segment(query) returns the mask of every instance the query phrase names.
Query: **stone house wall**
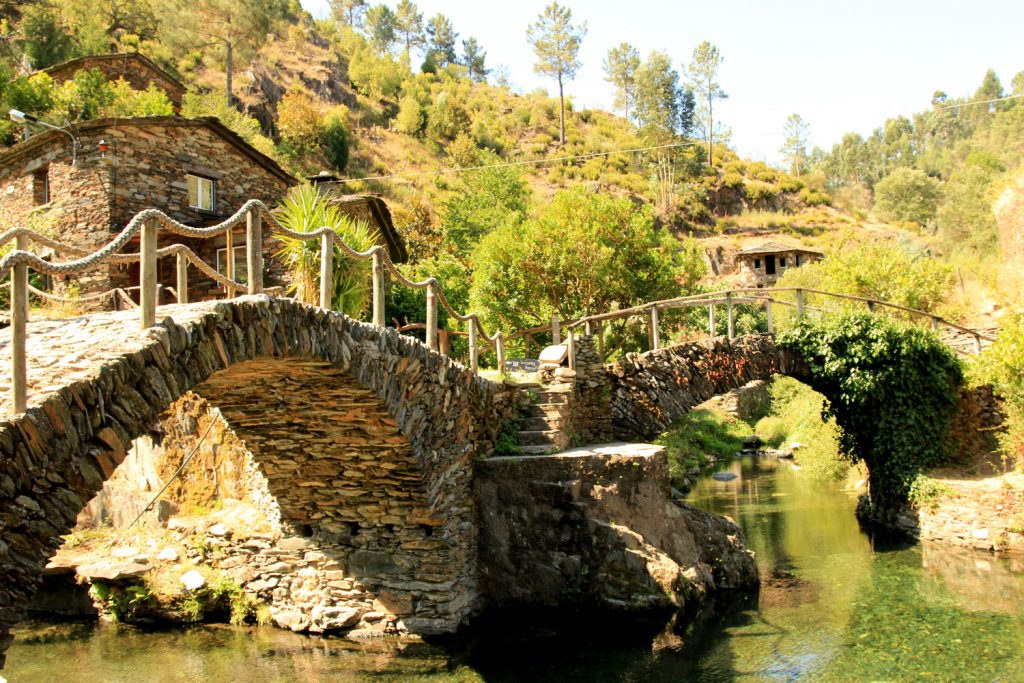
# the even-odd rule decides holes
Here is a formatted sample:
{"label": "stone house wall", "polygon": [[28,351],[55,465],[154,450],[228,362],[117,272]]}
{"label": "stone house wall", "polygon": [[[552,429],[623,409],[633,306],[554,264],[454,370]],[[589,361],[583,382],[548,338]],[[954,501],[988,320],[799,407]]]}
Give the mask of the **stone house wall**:
{"label": "stone house wall", "polygon": [[[753,286],[773,286],[790,268],[799,267],[820,260],[820,255],[800,250],[794,250],[767,254],[738,254],[735,261],[740,279],[743,284]],[[766,259],[769,255],[775,258],[775,274],[767,274]],[[786,265],[781,265],[784,259]]]}
{"label": "stone house wall", "polygon": [[161,69],[149,59],[137,53],[126,53],[113,55],[99,55],[84,57],[51,67],[44,71],[58,84],[73,79],[76,73],[82,70],[98,69],[110,82],[123,78],[135,90],[145,90],[152,84],[166,93],[176,112],[180,110],[185,89],[183,85]]}
{"label": "stone house wall", "polygon": [[[216,223],[233,214],[249,199],[259,199],[272,207],[283,197],[292,181],[289,175],[216,122],[175,117],[148,117],[132,119],[102,119],[81,124],[78,133],[80,147],[76,164],[71,166],[70,141],[61,133],[43,133],[0,156],[0,220],[5,226],[26,225],[39,228],[61,242],[96,250],[127,225],[137,212],[156,207],[184,224],[198,226]],[[103,265],[93,274],[77,278],[83,295],[138,284],[138,265]],[[216,199],[214,212],[190,208],[186,175],[190,173],[214,179]],[[225,236],[202,240],[189,240],[161,230],[159,244],[187,243],[207,264],[215,265],[217,250],[225,247]],[[264,263],[270,269],[263,279],[266,286],[283,285],[283,266],[272,258],[280,246],[264,229]],[[221,288],[192,267],[189,274],[191,301],[221,296]],[[32,192],[33,174],[46,170],[50,183],[49,204],[36,207]],[[160,264],[160,283],[175,286],[175,266],[171,258]],[[245,247],[245,225],[235,228],[235,247]],[[137,237],[124,251],[138,251]],[[109,146],[105,154],[98,149],[101,139]]]}

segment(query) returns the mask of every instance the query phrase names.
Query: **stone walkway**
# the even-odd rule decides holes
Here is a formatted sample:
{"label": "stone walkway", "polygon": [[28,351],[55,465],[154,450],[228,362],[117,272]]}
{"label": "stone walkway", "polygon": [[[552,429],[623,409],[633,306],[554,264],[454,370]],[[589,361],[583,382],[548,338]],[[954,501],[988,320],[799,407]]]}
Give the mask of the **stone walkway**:
{"label": "stone walkway", "polygon": [[[141,331],[138,310],[97,313],[59,320],[45,319],[29,322],[27,332],[28,406],[41,404],[46,397],[73,383],[93,378],[106,363],[142,349],[153,337],[154,331]],[[10,354],[11,335],[9,327],[0,331],[0,361],[4,369],[0,376],[0,419],[9,418],[12,413]],[[171,316],[179,325],[194,320],[212,312],[217,304],[223,302],[210,301],[193,304],[160,306],[157,312],[157,322]]]}

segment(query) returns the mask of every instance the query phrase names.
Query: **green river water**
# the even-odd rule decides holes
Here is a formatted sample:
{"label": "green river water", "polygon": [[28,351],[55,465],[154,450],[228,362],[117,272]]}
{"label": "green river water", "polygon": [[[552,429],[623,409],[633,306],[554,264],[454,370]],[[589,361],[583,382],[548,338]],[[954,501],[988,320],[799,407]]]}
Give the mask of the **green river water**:
{"label": "green river water", "polygon": [[931,544],[913,545],[870,537],[857,527],[852,496],[808,481],[785,462],[748,457],[725,466],[739,476],[730,483],[703,478],[689,497],[692,504],[733,517],[745,529],[749,546],[756,551],[764,583],[759,596],[735,600],[674,621],[633,622],[605,614],[559,620],[546,613],[492,615],[456,638],[430,643],[390,640],[359,642],[297,635],[280,630],[213,626],[152,632],[117,625],[28,623],[19,630],[2,675],[13,683],[182,681],[520,681],[1024,681],[1024,557],[1013,560]]}

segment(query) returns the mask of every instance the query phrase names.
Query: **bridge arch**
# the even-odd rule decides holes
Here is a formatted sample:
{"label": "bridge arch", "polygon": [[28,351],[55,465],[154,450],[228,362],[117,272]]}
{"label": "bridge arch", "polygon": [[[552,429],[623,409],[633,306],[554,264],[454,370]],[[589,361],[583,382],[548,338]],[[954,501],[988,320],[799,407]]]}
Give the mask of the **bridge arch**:
{"label": "bridge arch", "polygon": [[[323,450],[330,450],[339,466],[346,454],[387,463],[399,477],[393,499],[406,492],[409,504],[396,505],[391,525],[418,522],[430,539],[399,538],[409,552],[431,553],[431,567],[446,566],[447,572],[434,573],[442,589],[426,580],[393,582],[393,591],[420,591],[404,623],[411,630],[445,630],[458,623],[475,601],[474,513],[471,486],[473,457],[491,446],[505,404],[501,388],[410,338],[291,300],[254,296],[221,302],[166,307],[167,318],[142,336],[121,331],[101,367],[87,378],[41,392],[27,412],[0,424],[0,455],[8,465],[0,475],[0,653],[11,642],[7,634],[38,585],[43,566],[60,544],[60,536],[73,528],[77,514],[124,458],[134,439],[149,432],[163,411],[188,391],[194,389],[215,405],[255,454],[282,505],[282,516],[305,520],[320,537],[339,535],[341,522],[372,524],[370,517],[345,519],[325,514],[334,485],[340,497],[356,488],[324,463]],[[269,436],[281,411],[305,409],[303,425],[325,422],[318,446],[308,437],[275,444]],[[386,588],[372,542],[355,564],[376,577],[369,585]],[[300,459],[312,470],[305,479],[281,477],[286,459]],[[350,422],[362,424],[360,448],[337,443]],[[318,497],[289,499],[297,489],[315,489]],[[383,524],[389,510],[364,510]],[[276,405],[271,390],[276,382],[280,400]],[[258,398],[261,412],[248,405]],[[314,405],[321,411],[310,419]]]}

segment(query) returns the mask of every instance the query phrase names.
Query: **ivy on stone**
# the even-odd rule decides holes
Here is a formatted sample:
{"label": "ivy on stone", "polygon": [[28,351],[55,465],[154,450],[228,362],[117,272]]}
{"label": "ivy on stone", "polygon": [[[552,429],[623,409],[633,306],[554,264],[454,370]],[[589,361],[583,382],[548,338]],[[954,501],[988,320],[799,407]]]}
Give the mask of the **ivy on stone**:
{"label": "ivy on stone", "polygon": [[840,442],[842,452],[854,462],[862,460],[868,465],[873,504],[887,508],[905,503],[911,486],[918,474],[952,456],[949,430],[963,376],[961,365],[955,354],[931,332],[870,314],[849,314],[803,320],[780,335],[779,344],[800,356],[807,365],[810,386],[828,399],[823,409],[824,416],[834,416],[842,432]]}

